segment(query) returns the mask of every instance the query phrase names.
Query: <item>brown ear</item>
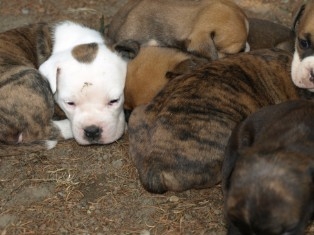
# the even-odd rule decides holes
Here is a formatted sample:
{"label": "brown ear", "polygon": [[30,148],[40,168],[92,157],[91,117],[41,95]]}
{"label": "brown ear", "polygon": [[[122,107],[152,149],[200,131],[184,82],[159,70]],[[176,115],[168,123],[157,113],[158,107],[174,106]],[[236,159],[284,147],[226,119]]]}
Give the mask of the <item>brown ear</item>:
{"label": "brown ear", "polygon": [[166,75],[165,75],[167,79],[172,79],[183,74],[187,74],[190,73],[200,66],[206,63],[208,63],[208,61],[206,58],[198,57],[193,57],[182,61],[175,66],[171,71],[167,71]]}
{"label": "brown ear", "polygon": [[302,4],[299,8],[294,15],[293,21],[292,30],[295,32],[297,25],[300,20],[300,19],[302,16],[305,9],[305,4]]}
{"label": "brown ear", "polygon": [[134,59],[139,52],[140,48],[140,44],[136,41],[132,40],[125,40],[117,43],[113,46],[114,50],[118,52],[122,57],[128,60],[133,59]]}

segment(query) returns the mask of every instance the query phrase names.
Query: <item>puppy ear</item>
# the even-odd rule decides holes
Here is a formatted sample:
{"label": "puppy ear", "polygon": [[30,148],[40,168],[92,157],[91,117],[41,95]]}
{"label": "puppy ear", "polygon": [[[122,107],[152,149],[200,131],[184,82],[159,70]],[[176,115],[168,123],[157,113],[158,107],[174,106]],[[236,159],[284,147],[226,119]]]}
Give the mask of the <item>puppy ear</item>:
{"label": "puppy ear", "polygon": [[208,63],[208,61],[206,58],[198,57],[193,57],[182,61],[175,66],[171,71],[167,71],[166,75],[164,76],[168,79],[172,79],[183,74],[185,74],[189,73],[193,71],[200,66],[206,63]]}
{"label": "puppy ear", "polygon": [[300,20],[300,19],[302,16],[305,9],[305,4],[302,4],[298,9],[294,15],[293,21],[292,30],[293,31],[295,32],[297,25]]}
{"label": "puppy ear", "polygon": [[133,59],[134,59],[139,52],[140,48],[140,44],[136,41],[132,40],[125,40],[118,43],[113,46],[114,50],[115,50],[124,58],[128,60]]}
{"label": "puppy ear", "polygon": [[56,92],[57,88],[57,78],[59,71],[59,70],[56,59],[52,56],[39,67],[39,71],[48,81],[53,94]]}

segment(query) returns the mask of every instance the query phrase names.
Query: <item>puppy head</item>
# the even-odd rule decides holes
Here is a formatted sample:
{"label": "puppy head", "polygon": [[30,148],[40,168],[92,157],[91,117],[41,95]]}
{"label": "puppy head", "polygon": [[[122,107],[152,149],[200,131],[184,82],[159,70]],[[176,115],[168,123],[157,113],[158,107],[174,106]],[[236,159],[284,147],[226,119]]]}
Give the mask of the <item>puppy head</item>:
{"label": "puppy head", "polygon": [[132,109],[142,104],[146,104],[151,101],[156,94],[160,91],[169,80],[185,73],[188,73],[197,67],[208,62],[207,59],[183,52],[173,48],[147,46],[143,46],[140,50],[137,56],[133,60],[128,63],[128,68],[125,88],[124,92],[125,96],[125,101],[124,105],[126,109]]}
{"label": "puppy head", "polygon": [[118,139],[123,134],[125,127],[124,115],[123,108],[124,96],[123,92],[126,74],[126,62],[120,57],[109,49],[103,44],[90,43],[77,46],[70,51],[66,51],[54,54],[44,63],[39,68],[40,72],[48,79],[52,91],[55,95],[55,100],[71,122],[73,134],[77,142],[84,145],[89,144],[105,144],[110,143]]}
{"label": "puppy head", "polygon": [[295,85],[299,87],[309,89],[310,91],[314,91],[314,1],[308,1],[307,4],[301,6],[295,17],[293,25],[293,29],[296,35],[295,50],[292,65],[292,79]]}
{"label": "puppy head", "polygon": [[[230,229],[239,232],[236,234],[253,234],[260,235],[264,234],[281,235],[292,235],[303,234],[304,230],[313,211],[313,201],[312,197],[313,189],[313,171],[310,170],[308,164],[294,163],[303,158],[290,152],[271,154],[253,154],[247,151],[239,158],[234,169],[228,186],[225,205],[228,219],[230,223]],[[292,157],[293,161],[289,161]]]}

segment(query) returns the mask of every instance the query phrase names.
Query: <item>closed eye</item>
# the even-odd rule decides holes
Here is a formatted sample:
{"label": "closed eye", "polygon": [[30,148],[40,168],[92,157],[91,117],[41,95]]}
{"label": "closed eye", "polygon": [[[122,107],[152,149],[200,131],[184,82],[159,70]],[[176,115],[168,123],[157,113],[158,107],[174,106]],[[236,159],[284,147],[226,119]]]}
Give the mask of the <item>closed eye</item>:
{"label": "closed eye", "polygon": [[111,105],[116,104],[114,103],[119,103],[117,102],[121,99],[119,98],[117,99],[110,100],[108,104]]}
{"label": "closed eye", "polygon": [[74,107],[76,105],[74,101],[64,101],[66,105]]}

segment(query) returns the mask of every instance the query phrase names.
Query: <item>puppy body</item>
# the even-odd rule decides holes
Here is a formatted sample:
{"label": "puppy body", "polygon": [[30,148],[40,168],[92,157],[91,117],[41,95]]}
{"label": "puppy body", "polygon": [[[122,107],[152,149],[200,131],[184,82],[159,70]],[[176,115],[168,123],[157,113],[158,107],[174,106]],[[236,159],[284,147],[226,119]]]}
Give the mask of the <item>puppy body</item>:
{"label": "puppy body", "polygon": [[[109,143],[120,137],[124,133],[125,123],[122,105],[124,97],[123,93],[126,71],[126,62],[111,50],[106,47],[100,33],[73,22],[66,21],[52,24],[36,24],[0,33],[0,144],[0,156],[3,156],[53,148],[61,138],[75,138],[80,144]],[[52,121],[54,110],[54,98],[52,92],[56,92],[55,98],[61,108],[69,119],[57,121]],[[44,79],[43,74],[48,80]]]}
{"label": "puppy body", "polygon": [[291,29],[282,25],[272,22],[268,20],[253,18],[249,18],[249,27],[248,42],[250,46],[250,50],[264,49],[271,48],[277,48],[289,51],[289,52],[293,53],[294,51],[295,38],[294,33]]}
{"label": "puppy body", "polygon": [[36,68],[48,57],[51,52],[52,47],[51,32],[51,27],[46,24],[37,24],[30,27],[25,27],[8,31],[0,34],[0,144],[0,156],[4,156],[22,153],[29,151],[48,149],[53,148],[62,135],[66,138],[71,134],[70,128],[67,122],[61,121],[52,122],[52,118],[54,111],[54,102],[48,82],[41,76]]}
{"label": "puppy body", "polygon": [[291,60],[290,53],[282,51],[264,50],[230,56],[218,61],[214,61],[189,75],[180,76],[171,80],[148,105],[140,106],[133,110],[129,122],[130,155],[134,161],[139,173],[140,180],[145,188],[149,191],[157,193],[162,193],[168,190],[180,191],[192,188],[204,188],[213,186],[221,180],[221,169],[224,149],[232,130],[238,122],[261,107],[282,102],[288,100],[300,98],[302,93],[307,91],[298,89],[293,84],[289,75]]}
{"label": "puppy body", "polygon": [[314,137],[312,133],[314,126],[313,118],[314,112],[314,101],[300,101],[291,101],[263,108],[249,117],[235,128],[229,141],[223,167],[223,179],[226,215],[229,223],[228,235],[251,234],[289,234],[293,235],[304,234],[305,228],[314,213],[314,184],[313,180],[314,172]]}
{"label": "puppy body", "polygon": [[114,43],[130,39],[140,42],[140,44],[144,44],[174,47],[188,51],[212,59],[220,58],[228,54],[233,54],[242,51],[246,48],[246,41],[248,33],[248,24],[247,19],[244,13],[236,4],[231,1],[199,0],[201,1],[179,0],[170,1],[164,0],[129,0],[125,6],[121,8],[113,18],[108,29],[107,35]]}
{"label": "puppy body", "polygon": [[207,59],[198,57],[191,54],[185,53],[173,48],[159,47],[148,46],[146,47],[142,47],[136,57],[128,63],[127,77],[124,91],[125,99],[124,108],[128,110],[132,110],[139,105],[146,104],[151,101],[156,94],[160,91],[169,80],[182,74],[191,72],[199,66],[209,61]]}
{"label": "puppy body", "polygon": [[294,24],[294,29],[296,34],[295,49],[293,60],[291,73],[292,79],[296,86],[303,88],[309,89],[310,91],[314,91],[314,71],[314,37],[313,39],[314,31],[314,0],[309,0],[306,4],[302,5],[299,10],[295,17]]}

